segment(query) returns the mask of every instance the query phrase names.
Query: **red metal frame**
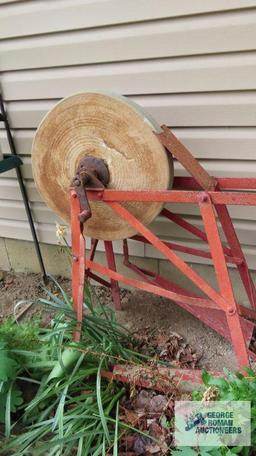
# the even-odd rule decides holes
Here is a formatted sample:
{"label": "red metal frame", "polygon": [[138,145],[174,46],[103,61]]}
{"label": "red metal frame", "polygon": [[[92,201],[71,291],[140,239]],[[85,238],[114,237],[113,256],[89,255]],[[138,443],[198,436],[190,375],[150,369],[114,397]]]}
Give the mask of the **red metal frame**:
{"label": "red metal frame", "polygon": [[[82,227],[78,219],[80,208],[79,201],[73,189],[70,193],[73,265],[72,270],[72,284],[74,308],[77,314],[78,326],[75,337],[79,339],[79,325],[82,317],[84,280],[90,277],[102,284],[111,288],[116,310],[122,309],[118,282],[165,297],[175,302],[226,338],[231,341],[240,367],[249,366],[249,356],[256,358],[255,354],[248,348],[255,325],[251,320],[256,320],[256,290],[226,205],[247,205],[256,206],[256,193],[244,190],[256,190],[256,179],[238,178],[214,178],[209,175],[167,127],[163,126],[163,132],[157,136],[161,142],[175,157],[191,175],[191,177],[179,177],[174,179],[174,189],[166,191],[126,191],[102,189],[87,189],[88,199],[105,202],[123,219],[139,233],[131,238],[137,241],[150,244],[154,247],[182,273],[203,292],[205,297],[199,296],[150,271],[138,267],[130,262],[127,239],[123,241],[124,264],[138,275],[138,279],[129,278],[116,271],[115,258],[111,241],[104,242],[108,267],[105,267],[93,260],[98,240],[92,240],[92,246],[89,258],[85,257],[85,240],[82,233]],[[165,209],[160,214],[172,223],[175,223],[207,244],[209,250],[197,249],[171,242],[164,242],[119,203],[128,201],[144,201],[187,204],[198,204],[204,226],[204,232],[179,216]],[[212,260],[219,289],[217,291],[179,256],[174,252],[181,252]],[[251,309],[236,302],[228,268],[228,264],[235,266],[239,273],[250,303]],[[221,240],[219,230],[220,225],[226,237],[225,245]],[[197,380],[197,374],[192,371],[188,375]],[[102,275],[110,279],[110,283],[103,279]]]}

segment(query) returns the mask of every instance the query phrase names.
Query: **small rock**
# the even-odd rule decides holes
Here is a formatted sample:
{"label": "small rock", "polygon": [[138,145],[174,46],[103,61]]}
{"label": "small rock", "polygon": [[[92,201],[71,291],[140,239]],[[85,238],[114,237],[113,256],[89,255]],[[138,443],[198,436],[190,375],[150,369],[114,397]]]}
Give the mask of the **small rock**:
{"label": "small rock", "polygon": [[150,445],[151,440],[148,438],[139,436],[135,438],[134,443],[133,450],[136,454],[137,455],[145,455],[147,445]]}
{"label": "small rock", "polygon": [[150,409],[150,404],[152,396],[150,392],[146,390],[141,390],[138,395],[135,402],[135,406],[137,409],[148,410]]}
{"label": "small rock", "polygon": [[152,412],[159,413],[163,411],[167,405],[167,398],[164,396],[159,394],[153,397],[150,402],[150,408]]}

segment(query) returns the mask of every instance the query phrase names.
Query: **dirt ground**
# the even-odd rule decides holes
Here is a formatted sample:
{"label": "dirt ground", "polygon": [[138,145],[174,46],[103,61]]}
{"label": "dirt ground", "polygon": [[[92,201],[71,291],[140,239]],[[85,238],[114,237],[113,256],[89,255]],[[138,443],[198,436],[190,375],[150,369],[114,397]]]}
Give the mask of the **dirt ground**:
{"label": "dirt ground", "polygon": [[[117,313],[118,320],[130,329],[140,333],[147,331],[151,328],[152,330],[160,330],[164,333],[175,332],[183,336],[185,340],[195,351],[199,359],[199,363],[198,367],[203,367],[214,370],[220,370],[224,367],[231,369],[236,368],[236,361],[230,344],[215,332],[207,327],[191,315],[170,301],[164,298],[154,296],[146,292],[122,290],[122,302],[123,310]],[[45,295],[42,286],[41,278],[39,274],[26,274],[22,273],[16,274],[0,272],[0,319],[13,315],[13,310],[16,303],[21,300],[31,300]],[[109,290],[102,287],[93,287],[94,302],[100,301],[103,304],[112,305],[112,301]],[[57,280],[65,290],[70,294],[70,281],[59,276]],[[32,306],[22,317],[30,318],[34,313],[38,314],[40,311],[37,306]],[[16,313],[22,312],[22,306],[17,309]]]}

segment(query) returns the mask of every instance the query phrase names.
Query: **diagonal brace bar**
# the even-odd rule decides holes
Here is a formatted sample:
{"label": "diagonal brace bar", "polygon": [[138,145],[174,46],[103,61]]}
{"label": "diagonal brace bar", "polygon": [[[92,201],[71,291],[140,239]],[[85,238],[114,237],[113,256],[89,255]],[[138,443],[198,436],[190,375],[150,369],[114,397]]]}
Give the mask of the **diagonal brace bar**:
{"label": "diagonal brace bar", "polygon": [[[182,217],[169,211],[168,209],[164,208],[161,212],[160,216],[161,215],[162,215],[185,230],[191,233],[195,236],[204,241],[204,242],[208,242],[207,239],[206,233],[200,229],[190,223]],[[223,244],[223,249],[225,253],[229,256],[231,256],[231,250],[225,246]]]}
{"label": "diagonal brace bar", "polygon": [[224,298],[218,293],[199,275],[185,262],[170,249],[154,234],[146,227],[132,214],[126,209],[118,203],[113,203],[109,202],[108,204],[112,207],[112,209],[116,212],[125,220],[139,232],[158,250],[170,261],[187,277],[204,292],[204,293],[224,310],[227,308],[227,304]]}

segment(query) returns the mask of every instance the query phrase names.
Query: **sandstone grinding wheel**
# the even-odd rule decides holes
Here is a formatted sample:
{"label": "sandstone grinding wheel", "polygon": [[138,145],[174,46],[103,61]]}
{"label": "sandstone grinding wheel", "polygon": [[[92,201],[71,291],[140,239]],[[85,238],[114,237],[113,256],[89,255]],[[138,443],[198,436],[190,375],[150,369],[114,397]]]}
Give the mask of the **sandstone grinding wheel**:
{"label": "sandstone grinding wheel", "polygon": [[[166,190],[172,185],[173,175],[172,161],[167,157],[167,153],[151,130],[159,131],[159,126],[139,107],[125,97],[100,93],[81,93],[66,98],[59,102],[45,117],[39,126],[34,139],[32,150],[32,165],[35,182],[38,190],[48,206],[56,212],[66,223],[70,221],[69,187],[80,160],[88,155],[103,159],[108,167],[110,178],[107,188],[123,190]],[[134,229],[123,220],[108,206],[103,202],[91,202],[92,216],[85,224],[85,234],[94,238],[106,240],[114,240],[127,238],[135,234]],[[122,204],[144,224],[149,224],[159,213],[162,207],[162,203],[149,202],[128,202]]]}

